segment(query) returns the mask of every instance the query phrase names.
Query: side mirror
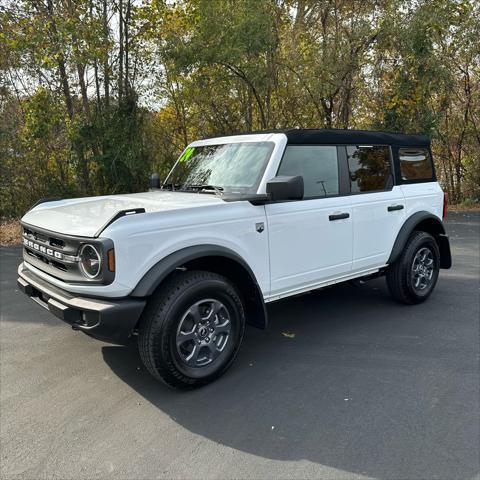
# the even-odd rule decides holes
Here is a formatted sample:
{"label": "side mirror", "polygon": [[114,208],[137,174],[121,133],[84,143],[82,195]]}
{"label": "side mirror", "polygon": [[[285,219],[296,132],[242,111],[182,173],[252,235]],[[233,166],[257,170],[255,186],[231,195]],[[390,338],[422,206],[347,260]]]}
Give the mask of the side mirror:
{"label": "side mirror", "polygon": [[277,176],[270,180],[266,185],[266,192],[271,201],[290,200],[299,200],[303,199],[304,193],[304,182],[302,176]]}
{"label": "side mirror", "polygon": [[160,178],[158,174],[159,173],[155,173],[151,175],[149,181],[149,185],[150,189],[159,189],[160,187]]}

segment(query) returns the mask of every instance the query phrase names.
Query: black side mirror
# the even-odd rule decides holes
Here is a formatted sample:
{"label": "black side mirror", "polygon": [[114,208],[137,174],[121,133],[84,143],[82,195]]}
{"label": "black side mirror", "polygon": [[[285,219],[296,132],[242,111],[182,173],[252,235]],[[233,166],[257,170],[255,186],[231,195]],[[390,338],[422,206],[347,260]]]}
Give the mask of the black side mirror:
{"label": "black side mirror", "polygon": [[299,200],[303,199],[304,193],[304,182],[302,176],[277,176],[270,180],[266,185],[266,192],[270,200],[274,201],[287,200]]}
{"label": "black side mirror", "polygon": [[159,173],[155,173],[151,175],[149,181],[149,185],[150,189],[159,189],[160,187],[160,178],[158,174]]}

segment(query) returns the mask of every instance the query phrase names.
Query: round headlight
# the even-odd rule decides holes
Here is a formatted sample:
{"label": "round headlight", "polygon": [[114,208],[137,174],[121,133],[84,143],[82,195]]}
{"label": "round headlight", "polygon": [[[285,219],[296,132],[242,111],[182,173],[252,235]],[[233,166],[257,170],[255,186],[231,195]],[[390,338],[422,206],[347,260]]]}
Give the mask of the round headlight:
{"label": "round headlight", "polygon": [[101,257],[99,253],[95,247],[89,244],[85,244],[81,249],[80,254],[80,266],[83,274],[89,278],[94,278],[98,276],[101,270]]}

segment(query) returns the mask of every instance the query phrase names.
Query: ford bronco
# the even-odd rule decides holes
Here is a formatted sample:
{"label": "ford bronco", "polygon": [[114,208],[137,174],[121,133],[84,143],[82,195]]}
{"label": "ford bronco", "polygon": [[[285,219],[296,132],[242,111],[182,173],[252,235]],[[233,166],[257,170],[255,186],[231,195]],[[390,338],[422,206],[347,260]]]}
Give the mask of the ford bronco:
{"label": "ford bronco", "polygon": [[237,356],[247,323],[264,329],[267,324],[266,303],[337,283],[384,274],[393,299],[409,305],[425,301],[433,291],[441,269],[451,267],[450,245],[442,222],[446,207],[445,196],[436,178],[429,141],[425,136],[349,130],[293,129],[204,139],[188,145],[163,183],[153,174],[149,192],[76,199],[39,201],[22,219],[23,261],[18,270],[18,285],[23,292],[67,324],[95,338],[121,344],[137,336],[141,358],[150,374],[172,386],[190,388],[206,384],[224,373]]}

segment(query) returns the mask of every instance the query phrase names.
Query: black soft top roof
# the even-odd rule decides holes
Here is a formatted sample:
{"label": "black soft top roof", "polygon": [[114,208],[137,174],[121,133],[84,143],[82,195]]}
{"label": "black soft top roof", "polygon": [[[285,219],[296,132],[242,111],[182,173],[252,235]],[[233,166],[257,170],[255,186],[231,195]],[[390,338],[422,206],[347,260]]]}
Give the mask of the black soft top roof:
{"label": "black soft top roof", "polygon": [[304,145],[321,144],[334,144],[369,145],[390,145],[407,146],[430,147],[430,138],[424,135],[412,134],[404,134],[388,132],[359,130],[341,129],[286,129],[284,130],[274,130],[250,133],[283,133],[287,136],[288,144]]}
{"label": "black soft top roof", "polygon": [[427,136],[421,135],[411,135],[387,132],[357,130],[327,129],[289,129],[282,132],[287,136],[289,144],[353,144],[357,145],[368,144],[414,146],[430,146],[430,140]]}

